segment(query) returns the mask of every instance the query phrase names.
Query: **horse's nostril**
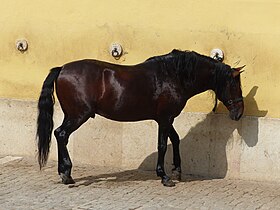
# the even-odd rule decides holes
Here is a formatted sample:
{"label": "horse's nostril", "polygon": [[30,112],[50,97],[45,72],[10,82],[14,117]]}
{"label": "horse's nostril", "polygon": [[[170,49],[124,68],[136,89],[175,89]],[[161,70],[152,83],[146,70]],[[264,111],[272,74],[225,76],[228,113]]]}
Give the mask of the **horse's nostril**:
{"label": "horse's nostril", "polygon": [[239,114],[235,115],[235,119],[233,119],[237,121],[242,117],[242,113],[237,113]]}
{"label": "horse's nostril", "polygon": [[238,117],[238,121],[242,116],[242,113],[239,113]]}

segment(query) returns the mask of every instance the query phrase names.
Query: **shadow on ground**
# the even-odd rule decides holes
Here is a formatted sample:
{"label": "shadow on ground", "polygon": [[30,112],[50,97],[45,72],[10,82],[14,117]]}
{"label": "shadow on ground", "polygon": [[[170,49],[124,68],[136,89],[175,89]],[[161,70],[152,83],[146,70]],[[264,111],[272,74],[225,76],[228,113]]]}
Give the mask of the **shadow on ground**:
{"label": "shadow on ground", "polygon": [[[76,178],[75,181],[76,183],[71,187],[88,186],[89,186],[93,184],[102,184],[106,182],[107,184],[131,182],[151,181],[158,180],[160,184],[160,182],[161,178],[157,177],[155,171],[144,171],[139,169],[135,169],[133,170],[129,170],[111,173],[106,173],[102,174],[85,176],[81,176],[80,178]],[[181,182],[199,181],[204,180],[208,180],[207,178],[191,175],[183,175],[182,178]],[[176,179],[175,182],[176,184]]]}

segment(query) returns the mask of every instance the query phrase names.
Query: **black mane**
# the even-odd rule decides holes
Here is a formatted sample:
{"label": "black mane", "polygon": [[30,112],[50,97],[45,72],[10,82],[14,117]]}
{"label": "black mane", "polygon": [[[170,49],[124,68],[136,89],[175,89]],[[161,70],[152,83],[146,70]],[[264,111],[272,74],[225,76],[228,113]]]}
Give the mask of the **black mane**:
{"label": "black mane", "polygon": [[233,82],[232,71],[233,71],[230,66],[215,60],[210,57],[199,54],[193,51],[183,51],[175,49],[169,53],[164,55],[156,56],[149,58],[144,62],[158,62],[162,71],[163,75],[173,76],[173,78],[175,74],[185,86],[191,85],[195,82],[196,78],[196,74],[199,70],[196,65],[203,63],[206,65],[212,67],[208,70],[212,70],[214,75],[214,79],[213,83],[215,91],[222,92],[226,81],[232,80]]}

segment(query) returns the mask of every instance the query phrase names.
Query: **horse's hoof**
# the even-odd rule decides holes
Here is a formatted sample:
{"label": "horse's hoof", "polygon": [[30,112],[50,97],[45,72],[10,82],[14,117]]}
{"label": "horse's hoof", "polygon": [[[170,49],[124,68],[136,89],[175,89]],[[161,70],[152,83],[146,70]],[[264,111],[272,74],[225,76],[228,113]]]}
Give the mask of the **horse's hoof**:
{"label": "horse's hoof", "polygon": [[176,170],[172,170],[172,177],[174,180],[181,181],[181,172]]}
{"label": "horse's hoof", "polygon": [[163,178],[161,182],[164,186],[169,187],[174,187],[175,185],[175,184],[169,177],[167,178]]}
{"label": "horse's hoof", "polygon": [[62,173],[61,172],[60,176],[62,180],[62,183],[66,185],[70,184],[74,184],[75,182],[70,175],[69,177]]}

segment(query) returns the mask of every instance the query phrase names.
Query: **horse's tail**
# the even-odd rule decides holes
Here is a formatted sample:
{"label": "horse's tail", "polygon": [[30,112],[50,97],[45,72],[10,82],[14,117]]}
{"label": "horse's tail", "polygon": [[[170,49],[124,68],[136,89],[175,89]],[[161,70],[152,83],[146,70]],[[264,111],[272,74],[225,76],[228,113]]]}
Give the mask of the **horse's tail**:
{"label": "horse's tail", "polygon": [[55,102],[53,94],[54,90],[54,83],[58,76],[61,70],[61,67],[57,67],[52,69],[51,69],[43,84],[43,85],[39,99],[38,104],[38,110],[37,127],[37,131],[38,155],[38,160],[40,167],[41,168],[46,165],[46,164],[48,157],[53,127],[53,107]]}

